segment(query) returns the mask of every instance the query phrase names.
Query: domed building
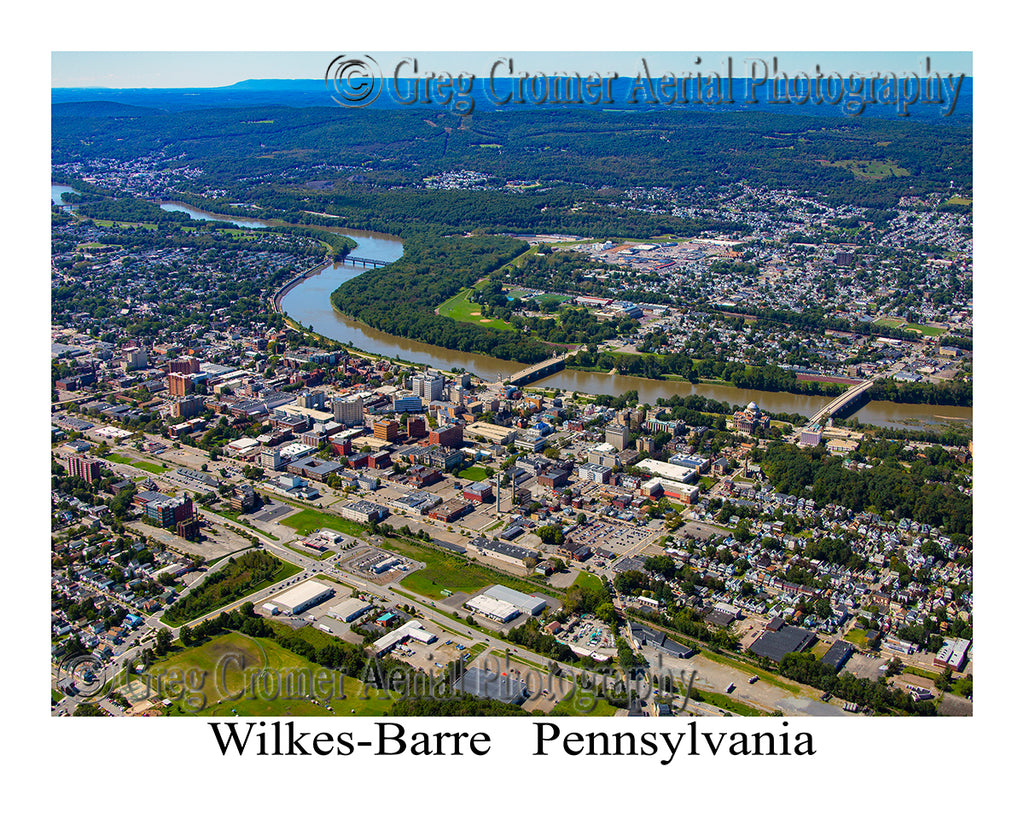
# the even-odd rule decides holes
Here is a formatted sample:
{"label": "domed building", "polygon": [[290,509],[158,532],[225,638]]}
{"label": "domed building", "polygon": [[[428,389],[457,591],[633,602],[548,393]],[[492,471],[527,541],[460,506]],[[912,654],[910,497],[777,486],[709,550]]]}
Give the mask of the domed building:
{"label": "domed building", "polygon": [[732,426],[735,430],[749,435],[754,433],[759,427],[767,429],[770,424],[770,416],[759,408],[755,402],[751,401],[745,408],[734,413]]}

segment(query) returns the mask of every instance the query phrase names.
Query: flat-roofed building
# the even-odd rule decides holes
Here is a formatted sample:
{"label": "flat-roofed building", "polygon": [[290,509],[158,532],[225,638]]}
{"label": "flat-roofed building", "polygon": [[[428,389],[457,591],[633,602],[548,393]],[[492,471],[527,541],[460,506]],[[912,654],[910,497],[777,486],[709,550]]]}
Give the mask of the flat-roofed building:
{"label": "flat-roofed building", "polygon": [[474,667],[466,670],[465,674],[454,683],[454,688],[467,694],[481,698],[492,699],[511,704],[520,705],[528,699],[529,691],[525,682],[518,678]]}
{"label": "flat-roofed building", "polygon": [[493,489],[490,483],[482,481],[473,483],[463,489],[463,497],[467,500],[478,503],[482,503],[493,499]]}
{"label": "flat-roofed building", "polygon": [[462,426],[455,424],[450,424],[430,431],[429,436],[429,443],[443,447],[454,448],[461,447],[463,443],[463,430]]}
{"label": "flat-roofed building", "polygon": [[385,519],[389,514],[387,507],[364,500],[360,500],[343,506],[340,511],[341,516],[347,519],[362,523],[376,522]]}
{"label": "flat-roofed building", "polygon": [[352,398],[337,398],[332,401],[332,410],[334,421],[350,426],[362,426],[364,419],[364,406],[362,397],[357,396]]}
{"label": "flat-roofed building", "polygon": [[427,373],[414,376],[411,381],[411,389],[414,394],[427,401],[437,401],[442,398],[444,383],[444,376],[440,374]]}
{"label": "flat-roofed building", "polygon": [[[509,604],[519,611],[527,613],[533,616],[538,614],[548,606],[547,602],[541,597],[520,592],[499,584],[487,589],[472,599],[481,602],[479,598],[486,598],[492,601],[497,601]],[[465,605],[469,608],[469,600]],[[485,601],[483,605],[489,605]]]}
{"label": "flat-roofed building", "polygon": [[316,581],[308,580],[298,585],[285,591],[273,598],[273,602],[286,614],[295,615],[329,598],[335,594],[334,589]]}
{"label": "flat-roofed building", "polygon": [[80,478],[90,483],[94,480],[100,477],[101,462],[95,458],[83,455],[73,455],[68,458],[68,471],[71,476]]}
{"label": "flat-roofed building", "polygon": [[938,667],[951,668],[957,671],[962,670],[967,658],[967,653],[972,640],[964,639],[950,639],[946,638],[943,646],[937,654],[933,664]]}
{"label": "flat-roofed building", "polygon": [[372,604],[366,602],[357,598],[348,598],[340,602],[328,610],[328,615],[336,619],[347,623],[353,621],[373,608]]}
{"label": "flat-roofed building", "polygon": [[428,645],[436,641],[437,637],[424,629],[422,623],[418,620],[413,619],[391,632],[385,635],[373,643],[374,652],[378,657],[385,654],[396,646],[409,640],[413,640]]}
{"label": "flat-roofed building", "polygon": [[605,430],[605,442],[611,445],[620,451],[627,449],[630,442],[630,433],[629,428],[623,425],[609,425]]}
{"label": "flat-roofed building", "polygon": [[612,469],[610,467],[598,464],[588,464],[580,464],[578,474],[581,479],[603,484],[608,483],[609,478],[612,473]]}
{"label": "flat-roofed building", "polygon": [[448,523],[456,520],[474,509],[474,504],[464,499],[454,498],[432,509],[429,513],[429,518]]}
{"label": "flat-roofed building", "polygon": [[393,419],[379,419],[373,423],[373,437],[380,440],[391,441],[397,439],[399,431],[399,425],[397,421]]}
{"label": "flat-roofed building", "polygon": [[516,431],[511,428],[484,422],[475,422],[467,426],[465,430],[465,434],[474,438],[479,437],[489,442],[505,445],[514,440],[516,436]]}

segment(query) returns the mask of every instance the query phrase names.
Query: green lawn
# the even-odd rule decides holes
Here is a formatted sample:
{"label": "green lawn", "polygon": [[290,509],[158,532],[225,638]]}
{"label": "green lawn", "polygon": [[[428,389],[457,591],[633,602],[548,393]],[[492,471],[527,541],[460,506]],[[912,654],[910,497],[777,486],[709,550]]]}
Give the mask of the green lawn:
{"label": "green lawn", "polygon": [[366,528],[360,524],[326,512],[305,509],[279,521],[284,525],[294,529],[301,537],[325,528],[356,537],[364,535]]}
{"label": "green lawn", "polygon": [[133,466],[144,470],[153,474],[161,474],[169,470],[167,466],[160,464],[153,463],[148,461],[141,460],[134,462]]}
{"label": "green lawn", "polygon": [[618,710],[617,706],[612,705],[602,698],[595,698],[592,689],[584,690],[577,685],[572,692],[566,695],[550,712],[550,716],[614,716]]}
{"label": "green lawn", "polygon": [[440,315],[462,322],[477,324],[484,327],[500,330],[512,330],[511,325],[500,319],[486,318],[481,315],[482,311],[481,305],[471,302],[472,288],[461,292],[439,306],[438,311]]}
{"label": "green lawn", "polygon": [[847,632],[844,638],[847,642],[863,648],[867,646],[866,633],[864,629],[854,628]]}
{"label": "green lawn", "polygon": [[943,334],[948,331],[943,329],[917,323],[908,323],[904,326],[908,329],[915,330],[926,336],[938,336]]}
{"label": "green lawn", "polygon": [[602,580],[596,575],[586,572],[581,571],[571,586],[578,586],[590,591],[599,592],[603,589],[604,585]]}
{"label": "green lawn", "polygon": [[415,593],[434,599],[443,599],[442,589],[446,589],[452,592],[472,592],[494,584],[501,584],[531,593],[538,593],[541,588],[513,576],[508,576],[484,566],[472,563],[456,554],[410,543],[406,541],[388,540],[385,548],[400,553],[426,564],[425,568],[417,570],[402,579],[400,585]]}
{"label": "green lawn", "polygon": [[466,480],[475,481],[483,481],[487,479],[487,474],[484,468],[479,466],[473,466],[462,470],[458,473],[458,477]]}
{"label": "green lawn", "polygon": [[938,679],[941,675],[937,672],[908,665],[904,667],[903,674],[910,674],[933,681]]}
{"label": "green lawn", "polygon": [[[329,704],[335,715],[380,716],[389,713],[393,698],[379,699],[375,690],[367,691],[368,698],[363,698],[363,684],[358,680],[320,666],[284,649],[271,640],[232,633],[219,636],[200,646],[181,650],[149,669],[152,691],[156,686],[157,675],[163,674],[167,680],[173,673],[188,682],[182,687],[161,692],[173,703],[169,715],[227,716],[330,716]],[[313,634],[302,634],[309,641]]]}
{"label": "green lawn", "polygon": [[137,460],[115,453],[109,453],[101,457],[107,460],[116,463],[133,466],[137,468],[142,469],[153,474],[161,474],[169,470],[169,467],[143,460]]}
{"label": "green lawn", "polygon": [[408,556],[426,563],[425,567],[410,574],[402,579],[400,585],[415,593],[434,599],[443,599],[442,589],[446,589],[452,592],[472,592],[493,584],[505,582],[505,577],[492,572],[483,567],[471,564],[454,554],[448,555],[426,548],[420,548],[404,543],[398,544],[389,543],[389,547]]}

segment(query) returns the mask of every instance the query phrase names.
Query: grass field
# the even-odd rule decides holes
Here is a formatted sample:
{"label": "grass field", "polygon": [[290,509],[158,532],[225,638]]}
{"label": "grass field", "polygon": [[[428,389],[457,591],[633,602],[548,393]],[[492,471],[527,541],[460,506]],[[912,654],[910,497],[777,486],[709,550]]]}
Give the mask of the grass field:
{"label": "grass field", "polygon": [[[167,681],[173,674],[185,683],[159,692],[172,701],[170,715],[224,716],[326,716],[332,714],[340,715],[380,716],[389,712],[393,699],[379,699],[375,690],[367,691],[368,697],[363,699],[363,684],[358,680],[320,666],[282,648],[271,640],[232,633],[219,636],[200,646],[181,650],[149,669],[150,691],[156,688],[159,674]],[[311,643],[310,635],[302,634]]]}
{"label": "grass field", "polygon": [[412,592],[434,599],[443,599],[442,588],[454,592],[472,592],[486,586],[505,582],[506,578],[483,567],[469,564],[455,554],[447,555],[425,547],[417,547],[410,544],[389,542],[389,548],[425,563],[425,568],[418,570],[403,578],[400,585]]}
{"label": "grass field", "polygon": [[943,334],[948,331],[943,329],[916,323],[908,323],[904,326],[908,329],[915,330],[926,336],[938,336]]}
{"label": "grass field", "polygon": [[482,310],[481,306],[471,301],[471,296],[474,291],[471,289],[463,291],[440,305],[438,311],[440,315],[462,322],[477,324],[488,328],[502,330],[512,330],[511,325],[500,319],[484,318],[481,314]]}
{"label": "grass field", "polygon": [[361,536],[366,532],[365,527],[357,523],[326,512],[306,509],[282,519],[280,523],[293,529],[302,537],[324,528],[353,536]]}
{"label": "grass field", "polygon": [[114,453],[109,453],[103,457],[107,460],[116,463],[133,466],[154,474],[161,474],[169,470],[169,467],[143,460],[136,460]]}
{"label": "grass field", "polygon": [[602,590],[604,585],[602,580],[596,575],[586,572],[581,571],[574,581],[572,585],[577,586],[590,591],[598,592]]}
{"label": "grass field", "polygon": [[485,566],[470,563],[457,555],[402,541],[388,540],[384,548],[400,553],[426,564],[425,568],[417,570],[401,580],[400,585],[412,592],[437,600],[443,598],[442,590],[446,589],[452,592],[472,592],[494,584],[501,584],[535,594],[542,589],[535,585],[493,570]]}
{"label": "grass field", "polygon": [[822,161],[825,166],[840,167],[850,171],[857,179],[876,180],[891,177],[910,176],[910,171],[901,167],[892,161],[864,160],[850,159],[848,160],[838,160],[834,162]]}
{"label": "grass field", "polygon": [[868,646],[867,645],[866,633],[864,629],[854,628],[848,631],[845,636],[844,639],[852,644],[863,648]]}
{"label": "grass field", "polygon": [[570,694],[557,703],[550,713],[551,716],[614,716],[618,709],[602,698],[596,698],[591,690],[583,690],[577,685]]}
{"label": "grass field", "polygon": [[482,481],[487,479],[487,473],[483,467],[473,466],[462,470],[458,473],[458,477],[466,480],[477,481]]}

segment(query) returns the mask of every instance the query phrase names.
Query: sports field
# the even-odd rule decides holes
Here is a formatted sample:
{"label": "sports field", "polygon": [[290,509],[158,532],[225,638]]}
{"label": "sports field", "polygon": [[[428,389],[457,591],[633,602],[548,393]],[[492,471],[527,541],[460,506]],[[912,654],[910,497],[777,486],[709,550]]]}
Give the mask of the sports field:
{"label": "sports field", "polygon": [[511,330],[512,326],[503,320],[483,317],[481,306],[471,301],[472,289],[467,289],[443,303],[438,309],[439,315],[451,318],[457,321],[476,324],[493,329],[504,330]]}
{"label": "sports field", "polygon": [[222,716],[323,716],[332,715],[381,716],[390,710],[392,698],[380,699],[377,690],[369,689],[364,699],[362,682],[306,660],[265,638],[252,638],[237,632],[216,637],[202,645],[182,650],[145,672],[147,676],[133,676],[125,696],[144,694],[172,700],[170,715]]}

